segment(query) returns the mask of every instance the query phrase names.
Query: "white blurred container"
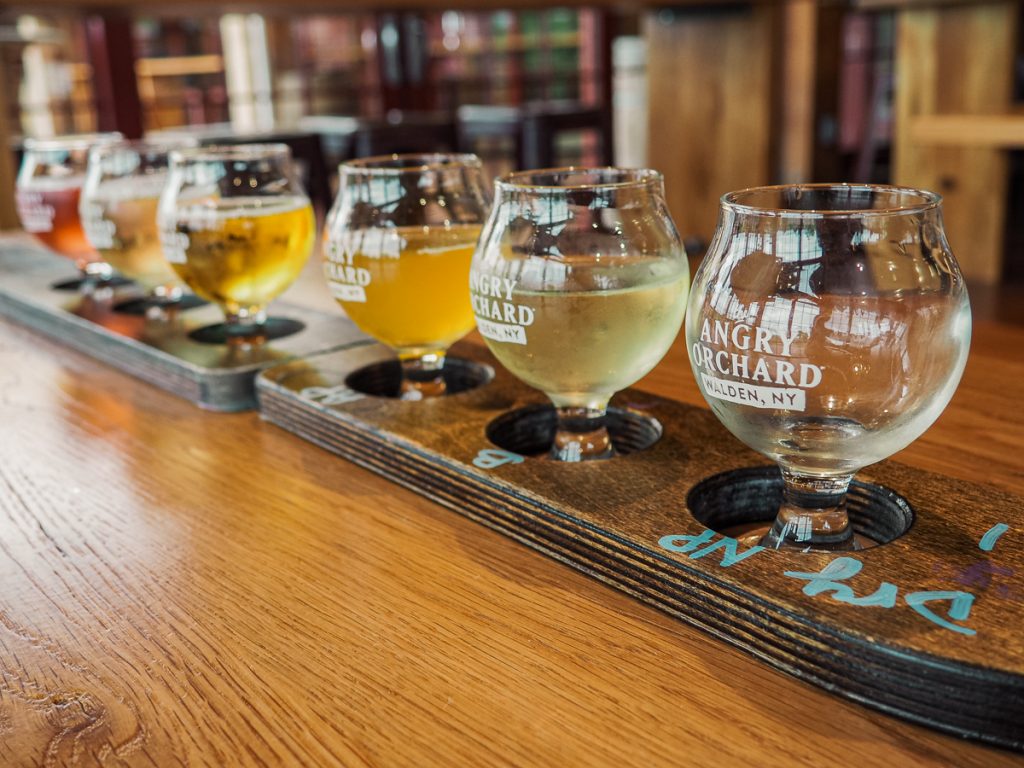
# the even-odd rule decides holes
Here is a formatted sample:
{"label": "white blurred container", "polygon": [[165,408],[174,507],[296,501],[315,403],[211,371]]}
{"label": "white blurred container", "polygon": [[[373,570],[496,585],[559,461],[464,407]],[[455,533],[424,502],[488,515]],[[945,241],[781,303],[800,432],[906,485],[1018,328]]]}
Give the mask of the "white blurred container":
{"label": "white blurred container", "polygon": [[638,36],[622,36],[615,39],[612,46],[613,80],[612,98],[614,143],[614,164],[621,167],[646,167],[648,163],[647,139],[648,135],[647,48],[643,38]]}

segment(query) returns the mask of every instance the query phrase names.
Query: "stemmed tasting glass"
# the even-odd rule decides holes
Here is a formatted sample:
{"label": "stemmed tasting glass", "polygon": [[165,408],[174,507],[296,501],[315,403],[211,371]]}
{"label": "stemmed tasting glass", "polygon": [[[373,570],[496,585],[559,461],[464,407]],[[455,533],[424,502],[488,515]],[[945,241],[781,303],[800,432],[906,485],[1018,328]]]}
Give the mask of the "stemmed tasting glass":
{"label": "stemmed tasting glass", "polygon": [[401,399],[420,400],[445,394],[443,371],[448,348],[473,328],[474,322],[467,285],[470,261],[490,204],[478,157],[466,154],[417,154],[374,157],[343,163],[339,169],[339,192],[325,226],[325,272],[331,293],[358,327],[397,353],[402,370]]}
{"label": "stemmed tasting glass", "polygon": [[315,220],[311,203],[297,179],[289,148],[282,144],[211,146],[171,151],[169,179],[158,204],[158,221],[164,254],[179,277],[201,297],[217,303],[225,313],[224,340],[237,342],[266,337],[266,306],[295,280],[312,252],[315,234]]}
{"label": "stemmed tasting glass", "polygon": [[470,286],[478,327],[494,355],[512,374],[548,395],[556,408],[558,421],[551,457],[567,462],[611,457],[615,452],[604,421],[611,395],[635,383],[655,367],[670,348],[682,324],[689,281],[688,262],[677,231],[665,206],[662,175],[650,169],[564,168],[513,173],[496,180],[495,202],[473,260]]}
{"label": "stemmed tasting glass", "polygon": [[737,438],[781,465],[785,500],[769,530],[749,536],[752,544],[812,551],[860,549],[847,515],[844,499],[855,472],[898,451],[922,434],[940,414],[954,393],[966,361],[971,333],[970,307],[964,281],[944,235],[940,197],[934,193],[898,187],[828,184],[762,187],[723,196],[717,234],[694,280],[686,326],[687,344],[694,375],[712,411]]}
{"label": "stemmed tasting glass", "polygon": [[83,286],[106,280],[112,276],[112,271],[86,237],[79,215],[79,197],[85,180],[89,150],[95,146],[122,141],[121,133],[105,133],[69,135],[43,139],[25,139],[22,161],[16,183],[16,205],[23,229],[32,234],[43,244],[59,254],[74,261],[84,280]]}
{"label": "stemmed tasting glass", "polygon": [[168,309],[180,303],[184,295],[183,283],[164,257],[157,224],[157,205],[169,176],[169,155],[172,150],[195,145],[195,141],[182,138],[157,141],[129,141],[98,145],[90,151],[85,181],[80,198],[79,211],[85,232],[91,244],[111,266],[145,290],[150,309]]}

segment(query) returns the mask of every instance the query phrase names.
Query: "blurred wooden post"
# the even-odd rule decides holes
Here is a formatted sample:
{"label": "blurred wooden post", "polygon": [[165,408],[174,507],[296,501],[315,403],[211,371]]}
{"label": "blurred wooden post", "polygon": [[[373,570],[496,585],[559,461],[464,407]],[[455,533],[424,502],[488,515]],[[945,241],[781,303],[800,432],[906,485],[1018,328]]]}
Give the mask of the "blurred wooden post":
{"label": "blurred wooden post", "polygon": [[12,128],[9,110],[5,107],[10,103],[8,90],[10,86],[7,58],[0,49],[0,104],[6,108],[0,109],[0,231],[20,228],[14,201],[14,189],[17,170],[14,166],[14,160],[12,148]]}
{"label": "blurred wooden post", "polygon": [[111,13],[87,18],[85,25],[90,63],[93,69],[97,122],[98,129],[102,131],[119,131],[128,138],[141,138],[143,131],[142,108],[136,79],[134,45],[132,33],[132,19],[128,16]]}
{"label": "blurred wooden post", "polygon": [[429,44],[426,20],[423,13],[409,11],[405,12],[386,12],[377,14],[377,51],[382,104],[385,115],[391,110],[408,111],[431,111],[437,107],[437,90],[431,83]]}
{"label": "blurred wooden post", "polygon": [[768,183],[771,175],[772,48],[773,24],[772,8],[759,4],[751,6],[704,7],[654,10],[647,13],[643,24],[648,45],[649,163],[665,174],[667,203],[683,238],[697,238],[708,243],[716,226],[719,197],[726,191]]}
{"label": "blurred wooden post", "polygon": [[779,137],[778,181],[782,183],[812,182],[814,146],[816,54],[818,15],[818,0],[788,0],[782,7],[781,20],[781,50],[777,51],[780,57],[781,89],[779,96],[780,121],[782,128]]}
{"label": "blurred wooden post", "polygon": [[992,2],[983,4],[926,8],[906,8],[898,12],[896,38],[893,181],[898,184],[933,189],[945,197],[944,214],[948,238],[967,278],[994,284],[1002,274],[1008,165],[1004,151],[979,141],[973,146],[963,146],[964,142],[924,142],[914,132],[917,122],[950,113],[962,116],[1006,113],[1010,110],[1018,12],[1016,2]]}

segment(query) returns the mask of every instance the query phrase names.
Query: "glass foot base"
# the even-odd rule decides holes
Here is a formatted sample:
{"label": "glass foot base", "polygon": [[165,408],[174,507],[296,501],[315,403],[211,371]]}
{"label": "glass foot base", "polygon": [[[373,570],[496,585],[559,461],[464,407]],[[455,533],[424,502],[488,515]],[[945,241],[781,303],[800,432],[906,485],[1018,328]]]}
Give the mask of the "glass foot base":
{"label": "glass foot base", "polygon": [[171,301],[150,297],[132,299],[120,302],[114,306],[114,312],[135,316],[142,316],[147,314],[152,310],[175,311],[184,311],[203,306],[209,303],[193,294],[186,294],[176,301]]}
{"label": "glass foot base", "polygon": [[98,288],[116,288],[133,285],[133,281],[118,275],[103,279],[90,276],[80,277],[55,282],[50,285],[51,290],[66,292],[86,292]]}
{"label": "glass foot base", "polygon": [[[726,471],[703,479],[687,493],[686,505],[696,520],[708,528],[747,543],[757,544],[770,529],[783,501],[783,481],[778,467],[759,466]],[[846,500],[846,506],[858,543],[865,549],[898,539],[910,529],[914,515],[909,503],[895,491],[880,485],[853,479]]]}
{"label": "glass foot base", "polygon": [[200,343],[211,344],[225,344],[231,341],[243,341],[258,342],[275,340],[289,336],[299,332],[306,327],[302,322],[288,318],[270,317],[262,325],[250,326],[230,325],[226,323],[220,323],[200,328],[189,333],[189,338]]}
{"label": "glass foot base", "polygon": [[[744,547],[765,546],[764,540],[772,528],[772,522],[754,522],[737,525],[726,529],[718,530],[721,534],[738,540]],[[840,547],[828,548],[814,548],[802,546],[798,544],[788,544],[777,549],[786,551],[810,552],[815,551],[832,552],[855,551],[876,547],[879,543],[864,535],[855,532],[847,543]]]}
{"label": "glass foot base", "polygon": [[[532,405],[501,414],[486,427],[486,434],[491,443],[500,448],[521,455],[544,459],[549,458],[557,427],[557,417],[555,409],[549,405]],[[653,418],[628,410],[613,407],[608,409],[606,421],[616,456],[620,457],[648,449],[658,441],[662,434],[662,425]]]}

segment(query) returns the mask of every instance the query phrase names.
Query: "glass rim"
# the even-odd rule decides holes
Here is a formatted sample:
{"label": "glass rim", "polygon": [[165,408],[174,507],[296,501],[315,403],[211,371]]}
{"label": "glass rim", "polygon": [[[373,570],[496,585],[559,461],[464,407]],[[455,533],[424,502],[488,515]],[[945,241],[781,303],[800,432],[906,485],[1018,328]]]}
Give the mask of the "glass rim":
{"label": "glass rim", "polygon": [[[561,192],[568,191],[622,189],[645,187],[653,182],[663,182],[663,174],[652,168],[630,168],[614,166],[563,166],[516,171],[502,175],[495,180],[496,187],[506,190],[531,190],[547,192]],[[524,183],[525,179],[546,175],[551,176],[558,174],[633,174],[635,178],[613,181],[588,183],[556,184]]]}
{"label": "glass rim", "polygon": [[283,156],[290,157],[291,151],[287,144],[281,143],[255,143],[253,144],[215,144],[176,148],[170,151],[170,158],[172,162],[194,161],[225,162],[241,160],[257,160]]}
{"label": "glass rim", "polygon": [[98,132],[70,134],[39,138],[27,137],[22,140],[22,145],[25,151],[34,151],[38,150],[47,151],[68,151],[86,149],[90,149],[95,146],[112,144],[124,141],[125,137],[119,132],[111,131],[109,132]]}
{"label": "glass rim", "polygon": [[472,153],[427,153],[397,153],[371,156],[344,161],[338,165],[339,173],[350,174],[362,174],[387,176],[408,173],[456,169],[462,167],[481,169],[482,163],[479,157]]}
{"label": "glass rim", "polygon": [[[829,183],[825,182],[755,186],[722,194],[719,204],[723,209],[738,213],[783,218],[836,218],[858,216],[878,216],[920,213],[941,207],[942,196],[935,192],[907,186],[861,183]],[[893,205],[879,208],[803,209],[763,206],[740,202],[742,196],[752,196],[759,193],[779,192],[793,189],[813,191],[840,190],[858,190],[868,192],[878,192],[895,193],[909,197],[916,197],[919,201],[903,205]]]}

